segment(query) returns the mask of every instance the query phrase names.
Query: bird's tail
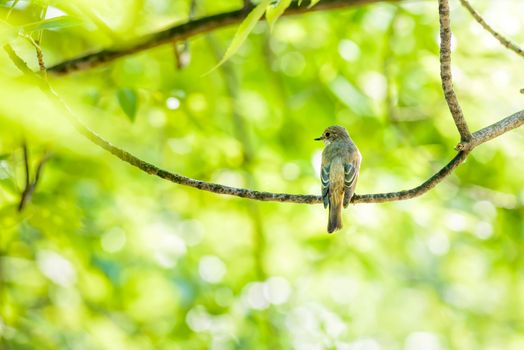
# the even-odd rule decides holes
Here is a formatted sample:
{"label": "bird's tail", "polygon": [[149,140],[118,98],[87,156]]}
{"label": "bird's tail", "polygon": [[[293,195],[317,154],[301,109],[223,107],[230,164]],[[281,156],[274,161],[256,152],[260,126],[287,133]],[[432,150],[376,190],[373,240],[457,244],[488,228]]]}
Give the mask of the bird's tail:
{"label": "bird's tail", "polygon": [[334,232],[334,231],[342,228],[342,202],[341,200],[336,202],[334,201],[330,201],[329,212],[328,226],[327,229],[328,233],[330,233]]}

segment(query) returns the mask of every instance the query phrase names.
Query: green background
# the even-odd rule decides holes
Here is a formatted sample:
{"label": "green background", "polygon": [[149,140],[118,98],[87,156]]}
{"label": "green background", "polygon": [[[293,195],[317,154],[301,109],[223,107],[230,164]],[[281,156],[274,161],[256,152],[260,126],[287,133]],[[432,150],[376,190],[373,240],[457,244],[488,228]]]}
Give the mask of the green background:
{"label": "green background", "polygon": [[[513,131],[477,148],[450,177],[422,197],[403,202],[352,205],[344,213],[344,229],[332,235],[326,234],[327,212],[319,205],[261,202],[213,194],[177,185],[148,175],[124,163],[88,141],[71,126],[61,110],[14,66],[2,49],[0,61],[0,347],[7,349],[298,349],[390,350],[489,349],[519,350],[524,348],[524,167],[522,130]],[[235,26],[190,38],[191,63],[179,71],[170,44],[122,58],[97,68],[48,79],[57,92],[86,124],[116,145],[164,169],[206,181],[273,192],[320,194],[318,170],[322,145],[313,141],[329,124],[345,125],[363,155],[357,194],[405,190],[421,183],[453,158],[459,137],[442,94],[439,77],[437,1],[402,1],[397,5],[387,3],[280,18],[271,32],[266,23],[259,23],[236,55],[217,70],[205,75],[220,59],[235,33]],[[457,1],[451,1],[454,86],[472,131],[481,128],[523,108],[523,59],[503,48],[470,17]],[[70,21],[29,33],[41,39],[47,65],[107,47],[118,47],[140,36],[188,19],[189,2],[160,0],[64,1],[50,2],[71,17]],[[1,1],[0,44],[9,43],[34,71],[39,70],[33,47],[12,29],[39,21],[48,1],[21,1],[5,21],[11,2]],[[518,43],[524,41],[523,2],[474,2],[487,21]],[[22,143],[25,138],[30,151],[32,171],[46,151],[52,152],[32,200],[21,214],[16,210],[24,184]],[[199,17],[240,8],[240,2],[199,0],[195,15]]]}

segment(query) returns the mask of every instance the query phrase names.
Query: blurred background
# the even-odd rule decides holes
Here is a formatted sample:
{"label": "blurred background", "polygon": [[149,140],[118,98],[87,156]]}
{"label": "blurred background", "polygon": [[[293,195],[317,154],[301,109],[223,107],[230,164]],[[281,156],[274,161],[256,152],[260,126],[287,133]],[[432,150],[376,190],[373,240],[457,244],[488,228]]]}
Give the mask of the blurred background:
{"label": "blurred background", "polygon": [[[362,350],[524,349],[524,179],[524,131],[515,130],[477,148],[450,177],[422,197],[403,202],[353,205],[344,212],[345,229],[332,235],[326,234],[327,213],[321,205],[261,202],[213,194],[167,182],[131,167],[89,142],[70,125],[62,110],[13,64],[4,50],[0,52],[0,349],[329,349]],[[459,138],[439,85],[437,1],[398,1],[280,18],[270,32],[267,23],[259,23],[234,57],[208,75],[233,40],[235,26],[203,34],[176,45],[178,54],[190,55],[189,65],[178,69],[174,46],[170,44],[130,55],[101,66],[61,76],[49,75],[49,82],[65,102],[90,127],[112,143],[164,169],[206,181],[267,191],[309,194],[320,194],[318,171],[322,145],[313,141],[327,125],[345,125],[364,157],[357,190],[359,194],[405,190],[421,183],[452,159]],[[118,48],[144,35],[188,20],[192,2],[160,0],[21,1],[0,1],[0,44],[8,44],[35,72],[39,69],[34,49],[23,34],[40,40],[47,66],[103,48]],[[456,1],[451,1],[453,39],[452,58],[455,88],[471,130],[477,130],[523,108],[524,62],[486,33]],[[524,43],[524,3],[519,0],[472,2],[488,22],[517,43]],[[23,147],[24,139],[30,156],[29,167],[33,177],[42,158],[50,154],[30,202],[18,213],[25,177]],[[196,18],[241,8],[241,1],[197,0],[193,13]]]}

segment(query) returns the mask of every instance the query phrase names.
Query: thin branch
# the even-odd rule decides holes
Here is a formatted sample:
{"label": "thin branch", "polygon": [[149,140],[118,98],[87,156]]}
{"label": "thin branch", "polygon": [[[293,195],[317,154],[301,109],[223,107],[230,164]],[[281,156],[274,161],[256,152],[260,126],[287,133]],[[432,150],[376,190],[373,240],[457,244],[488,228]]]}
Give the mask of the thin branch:
{"label": "thin branch", "polygon": [[[149,174],[154,175],[172,182],[210,192],[262,201],[290,202],[295,203],[312,204],[321,203],[321,197],[316,195],[301,195],[293,194],[264,192],[246,189],[230,187],[218,184],[205,182],[187,177],[164,170],[142,160],[126,151],[114,146],[87,128],[82,123],[77,123],[76,126],[79,131],[91,141],[122,160],[144,171]],[[438,172],[422,184],[412,189],[397,192],[361,195],[355,194],[352,199],[351,203],[378,203],[410,199],[421,195],[433,188],[447,176],[459,165],[465,160],[468,152],[459,152],[455,158]]]}
{"label": "thin branch", "polygon": [[13,10],[16,6],[18,4],[19,0],[14,0],[10,7],[6,16],[6,21],[9,18]]}
{"label": "thin branch", "polygon": [[35,172],[35,176],[33,181],[33,185],[35,188],[38,184],[41,178],[44,166],[46,163],[51,157],[51,152],[48,152],[47,150],[42,158],[38,164]]}
{"label": "thin branch", "polygon": [[471,141],[466,143],[459,143],[455,149],[462,150],[470,150],[479,145],[497,137],[511,130],[519,127],[524,124],[524,110],[520,110],[522,111],[517,112],[512,115],[505,118],[491,125],[477,131],[473,133],[473,137]]}
{"label": "thin branch", "polygon": [[376,194],[358,195],[354,195],[351,201],[353,203],[379,203],[403,200],[405,200],[420,196],[433,188],[445,178],[448,176],[466,159],[469,152],[464,151],[460,151],[450,162],[422,184],[412,189],[395,192]]}
{"label": "thin branch", "polygon": [[[124,161],[136,167],[149,174],[154,175],[172,182],[210,192],[262,201],[290,202],[293,203],[314,204],[321,203],[321,197],[316,195],[301,195],[293,194],[264,192],[226,186],[219,184],[211,183],[198,180],[187,177],[161,169],[152,164],[142,160],[126,151],[113,145],[99,136],[94,132],[90,130],[76,119],[74,123],[76,128],[86,137],[94,143]],[[350,202],[354,204],[361,203],[380,203],[411,199],[419,196],[427,192],[434,187],[452,173],[466,158],[472,148],[469,150],[461,151],[445,166],[423,183],[412,189],[395,192],[359,195],[355,194]],[[493,134],[498,134],[495,137],[521,125],[524,121],[521,120],[520,123],[513,123],[495,124],[491,126]],[[524,119],[524,110],[519,115],[519,119]]]}
{"label": "thin branch", "polygon": [[[191,53],[189,48],[189,44],[188,40],[184,40],[180,45],[178,41],[173,41],[173,50],[175,58],[176,64],[176,69],[180,70],[186,67],[190,63],[191,59]],[[188,18],[189,21],[193,21],[197,7],[196,0],[191,0]]]}
{"label": "thin branch", "polygon": [[482,27],[496,38],[502,45],[508,49],[513,51],[522,57],[524,57],[524,51],[518,46],[512,42],[496,31],[488,24],[485,21],[475,9],[471,5],[467,0],[460,0],[461,3],[468,11],[473,17]]}
{"label": "thin branch", "polygon": [[37,49],[38,48],[40,47],[40,42],[33,39],[31,38],[33,37],[29,37],[29,39],[35,48],[37,56],[38,65],[39,65],[40,72],[44,77],[47,73],[47,70],[45,66],[43,55],[42,51]]}
{"label": "thin branch", "polygon": [[24,189],[21,195],[20,200],[18,207],[18,211],[21,212],[29,202],[40,180],[44,165],[50,157],[50,153],[46,152],[38,164],[35,172],[35,176],[33,180],[31,180],[30,169],[30,163],[28,147],[25,141],[22,146],[23,150],[24,158],[25,180],[25,184]]}
{"label": "thin branch", "polygon": [[30,162],[29,157],[29,153],[27,145],[28,144],[24,141],[22,146],[24,159],[25,180],[25,188],[29,188],[31,180],[30,173],[30,168],[29,164]]}
{"label": "thin branch", "polygon": [[442,86],[447,104],[454,120],[456,126],[460,134],[462,143],[470,141],[472,137],[453,88],[451,68],[451,35],[449,13],[449,7],[448,0],[439,0],[440,39],[440,71]]}
{"label": "thin branch", "polygon": [[188,41],[185,41],[180,44],[178,42],[174,42],[173,45],[173,51],[175,59],[177,69],[180,70],[184,68],[190,63],[191,59],[191,54],[190,54]]}
{"label": "thin branch", "polygon": [[[134,43],[122,48],[112,49],[106,49],[62,62],[47,69],[50,73],[65,74],[80,70],[90,69],[118,58],[136,53],[145,50],[175,41],[182,41],[194,36],[241,22],[248,14],[244,7],[233,11],[209,16],[176,25],[159,32],[155,33],[136,39]],[[325,0],[321,1],[313,7],[309,8],[309,1],[303,1],[299,7],[298,0],[294,0],[283,16],[299,14],[309,12],[356,6],[380,2],[396,2],[402,0]]]}
{"label": "thin branch", "polygon": [[31,181],[30,177],[29,154],[26,142],[23,142],[22,148],[23,148],[24,163],[25,179],[25,183],[24,188],[20,196],[19,204],[17,208],[20,213],[22,211],[32,195],[32,190]]}
{"label": "thin branch", "polygon": [[114,146],[80,123],[76,123],[76,128],[86,137],[94,143],[124,161],[136,167],[149,174],[154,175],[172,182],[210,192],[264,201],[290,202],[311,204],[316,203],[320,203],[320,196],[312,195],[296,195],[292,194],[263,192],[246,189],[236,188],[213,183],[210,183],[194,179],[170,172],[159,168],[154,165],[144,161],[124,150]]}

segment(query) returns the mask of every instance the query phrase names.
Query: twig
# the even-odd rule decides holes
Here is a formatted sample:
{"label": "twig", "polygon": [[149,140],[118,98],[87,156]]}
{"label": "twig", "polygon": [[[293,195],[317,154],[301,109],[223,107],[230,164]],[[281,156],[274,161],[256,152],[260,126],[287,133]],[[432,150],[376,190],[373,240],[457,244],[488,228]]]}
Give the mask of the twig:
{"label": "twig", "polygon": [[449,7],[448,0],[439,0],[440,39],[440,71],[442,86],[447,104],[454,120],[456,126],[461,136],[461,142],[466,142],[470,141],[472,137],[453,88],[451,68],[451,35],[449,13]]}
{"label": "twig", "polygon": [[46,152],[40,161],[37,166],[33,183],[34,187],[38,184],[41,178],[41,175],[43,171],[43,168],[46,163],[51,157],[51,152],[47,151]]}
{"label": "twig", "polygon": [[30,179],[30,168],[29,164],[30,162],[29,157],[29,153],[26,142],[24,141],[22,146],[24,159],[25,180],[25,188],[27,189],[30,185],[31,180]]}
{"label": "twig", "polygon": [[45,65],[42,51],[38,49],[36,49],[40,47],[40,42],[34,40],[30,37],[29,36],[30,40],[35,48],[37,56],[38,66],[39,64],[40,73],[45,76],[47,73],[47,71]]}
{"label": "twig", "polygon": [[[184,40],[180,45],[175,39],[173,42],[173,49],[175,57],[176,65],[177,69],[182,69],[190,63],[191,59],[191,54],[189,48],[189,44],[188,40]],[[193,21],[196,9],[196,0],[191,0],[189,12],[188,17],[188,21]]]}
{"label": "twig", "polygon": [[[208,32],[241,22],[248,14],[244,8],[237,10],[201,18],[173,26],[165,30],[136,39],[132,45],[126,47],[115,49],[107,49],[89,54],[62,62],[47,69],[50,73],[61,74],[65,74],[80,70],[90,69],[118,58],[136,53],[145,50],[175,41],[181,41],[187,39],[196,35]],[[380,2],[397,2],[403,0],[325,0],[321,1],[313,7],[309,8],[306,1],[300,6],[298,6],[298,0],[294,0],[283,16],[298,14],[309,12],[356,6]]]}
{"label": "twig", "polygon": [[524,52],[522,49],[512,42],[496,31],[488,24],[485,21],[475,9],[471,5],[467,0],[460,0],[461,3],[468,11],[479,24],[487,31],[491,34],[505,47],[513,51],[524,58]]}
{"label": "twig", "polygon": [[20,201],[18,207],[18,211],[21,212],[29,202],[40,180],[44,165],[50,157],[50,153],[46,152],[45,154],[39,162],[36,169],[35,176],[33,180],[31,180],[30,167],[30,160],[28,148],[25,141],[22,146],[23,150],[24,159],[25,179],[25,184],[24,189],[21,195]]}
{"label": "twig", "polygon": [[29,155],[26,143],[24,142],[22,146],[23,150],[24,159],[25,179],[25,184],[24,189],[21,195],[20,200],[18,207],[18,211],[21,212],[24,208],[27,202],[29,201],[32,194],[31,186],[30,173],[29,159]]}
{"label": "twig", "polygon": [[19,0],[14,0],[9,9],[6,16],[6,21],[9,18],[13,10],[16,6],[18,4]]}

